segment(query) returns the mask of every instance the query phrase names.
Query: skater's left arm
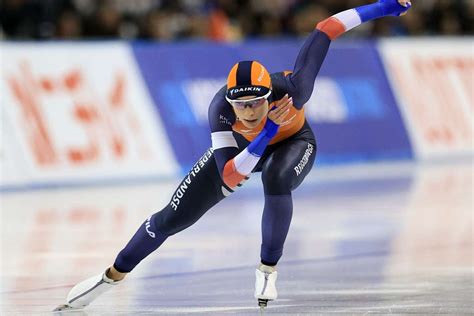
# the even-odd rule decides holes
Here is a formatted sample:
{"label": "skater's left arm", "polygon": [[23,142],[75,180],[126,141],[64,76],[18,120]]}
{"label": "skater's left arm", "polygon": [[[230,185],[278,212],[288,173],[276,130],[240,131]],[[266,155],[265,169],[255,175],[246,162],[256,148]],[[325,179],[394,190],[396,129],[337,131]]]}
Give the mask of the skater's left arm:
{"label": "skater's left arm", "polygon": [[285,78],[288,93],[293,97],[294,106],[299,109],[307,102],[312,94],[315,80],[327,53],[331,41],[353,28],[365,22],[382,17],[391,15],[396,16],[404,14],[412,5],[408,0],[379,0],[378,2],[358,7],[341,12],[330,17],[318,23],[315,29],[306,40],[301,49],[298,55],[292,72],[286,74]]}
{"label": "skater's left arm", "polygon": [[247,178],[258,162],[268,144],[278,131],[279,124],[281,124],[289,113],[289,109],[292,104],[292,100],[286,94],[282,99],[275,101],[275,105],[268,114],[264,127],[257,136],[246,148],[239,149],[237,142],[233,135],[232,126],[236,119],[235,114],[228,103],[222,104],[227,101],[221,96],[224,92],[224,88],[216,94],[212,101],[209,110],[209,120],[211,132],[212,145],[217,166],[222,179],[227,186],[232,189],[239,185],[243,180]]}

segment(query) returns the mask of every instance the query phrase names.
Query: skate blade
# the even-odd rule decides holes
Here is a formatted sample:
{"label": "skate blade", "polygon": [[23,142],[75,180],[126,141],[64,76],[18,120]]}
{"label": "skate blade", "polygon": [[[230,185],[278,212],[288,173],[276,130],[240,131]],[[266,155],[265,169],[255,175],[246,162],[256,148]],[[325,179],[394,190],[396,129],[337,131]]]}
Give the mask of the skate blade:
{"label": "skate blade", "polygon": [[258,304],[260,308],[260,315],[264,315],[265,309],[267,307],[268,301],[267,299],[258,299]]}
{"label": "skate blade", "polygon": [[73,307],[69,305],[65,304],[61,305],[60,305],[53,310],[52,312],[74,312],[83,311],[83,308],[79,308]]}
{"label": "skate blade", "polygon": [[267,307],[268,301],[270,300],[266,299],[258,299],[258,305],[262,308]]}

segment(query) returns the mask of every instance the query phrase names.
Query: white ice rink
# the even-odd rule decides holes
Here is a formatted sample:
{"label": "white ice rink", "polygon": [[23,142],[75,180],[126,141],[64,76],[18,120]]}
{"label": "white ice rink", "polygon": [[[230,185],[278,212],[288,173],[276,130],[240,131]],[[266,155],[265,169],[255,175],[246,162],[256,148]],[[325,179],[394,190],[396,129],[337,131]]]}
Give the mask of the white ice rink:
{"label": "white ice rink", "polygon": [[[315,169],[304,183],[294,194],[294,216],[282,259],[279,265],[279,300],[269,303],[266,315],[324,315],[328,314],[357,315],[377,314],[462,315],[473,314],[473,171],[471,163],[423,165],[395,164],[325,168]],[[172,181],[139,185],[37,190],[1,194],[1,315],[54,315],[50,311],[63,302],[71,286],[82,279],[99,273],[110,264],[144,219],[166,204],[179,179]],[[167,240],[163,247],[143,261],[123,283],[101,297],[83,312],[69,313],[67,315],[260,315],[257,303],[253,296],[254,270],[259,260],[260,236],[260,221],[263,204],[259,175],[254,175],[249,183],[211,210],[193,227]]]}

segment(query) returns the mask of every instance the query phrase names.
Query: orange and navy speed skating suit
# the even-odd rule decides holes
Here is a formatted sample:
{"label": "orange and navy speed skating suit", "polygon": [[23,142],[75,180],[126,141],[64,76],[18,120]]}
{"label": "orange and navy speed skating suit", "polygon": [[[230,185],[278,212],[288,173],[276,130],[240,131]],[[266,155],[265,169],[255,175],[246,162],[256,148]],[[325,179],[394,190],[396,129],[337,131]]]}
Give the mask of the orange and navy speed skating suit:
{"label": "orange and navy speed skating suit", "polygon": [[[232,107],[225,99],[226,86],[219,90],[211,102],[209,110],[209,120],[213,145],[196,163],[180,184],[172,196],[169,204],[146,220],[123,250],[117,256],[114,266],[118,271],[129,272],[145,257],[160,246],[167,238],[193,224],[213,206],[230,194],[253,172],[261,172],[265,198],[265,203],[262,221],[262,237],[261,260],[264,264],[275,265],[281,257],[283,246],[289,227],[293,210],[291,192],[299,186],[312,167],[316,153],[316,143],[314,135],[304,116],[304,105],[312,94],[315,80],[328,50],[331,40],[348,30],[364,22],[387,15],[398,15],[410,8],[402,6],[395,0],[379,0],[378,2],[339,13],[319,23],[304,43],[298,55],[292,72],[279,72],[271,75],[272,92],[268,99],[271,107],[273,102],[280,99],[286,94],[293,98],[293,106],[284,123],[278,129],[275,135],[268,136],[266,118],[257,128],[247,129],[236,117]],[[232,225],[233,214],[229,214],[229,225]],[[222,236],[225,238],[225,227]],[[274,54],[279,52],[268,52]]]}

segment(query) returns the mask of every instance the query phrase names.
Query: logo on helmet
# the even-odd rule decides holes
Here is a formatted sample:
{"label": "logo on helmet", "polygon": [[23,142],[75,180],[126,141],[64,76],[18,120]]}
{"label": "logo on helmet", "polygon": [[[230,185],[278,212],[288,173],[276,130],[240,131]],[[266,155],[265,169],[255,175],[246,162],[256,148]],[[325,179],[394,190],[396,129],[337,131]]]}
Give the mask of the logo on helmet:
{"label": "logo on helmet", "polygon": [[236,88],[232,89],[229,91],[230,95],[231,95],[242,92],[259,92],[263,89],[259,87],[245,87],[243,88]]}

